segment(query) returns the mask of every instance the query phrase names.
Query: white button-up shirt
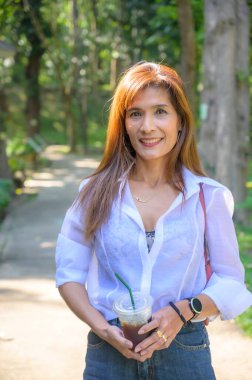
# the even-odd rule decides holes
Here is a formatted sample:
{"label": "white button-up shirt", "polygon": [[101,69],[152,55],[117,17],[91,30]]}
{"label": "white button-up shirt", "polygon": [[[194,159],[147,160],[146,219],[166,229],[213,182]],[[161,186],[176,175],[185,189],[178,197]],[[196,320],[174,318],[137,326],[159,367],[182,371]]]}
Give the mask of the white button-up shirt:
{"label": "white button-up shirt", "polygon": [[[196,176],[188,170],[184,168],[185,192],[185,201],[180,193],[169,208],[157,221],[153,246],[148,254],[145,230],[141,217],[134,202],[126,176],[121,181],[119,193],[113,204],[109,218],[96,233],[94,239],[90,242],[85,241],[83,232],[85,221],[85,210],[72,205],[67,212],[58,238],[56,252],[56,283],[58,287],[67,282],[76,282],[86,285],[90,303],[109,320],[116,317],[112,307],[114,301],[125,289],[115,276],[115,271],[129,284],[132,290],[147,292],[154,298],[153,312],[176,301],[203,293],[209,296],[216,304],[222,319],[232,319],[252,305],[252,295],[246,288],[244,281],[244,269],[240,261],[237,241],[232,218],[234,204],[231,192],[225,187],[210,178]],[[199,182],[203,183],[207,220],[207,239],[210,253],[212,276],[206,285],[206,279],[204,255],[204,216],[199,197]],[[85,186],[85,180],[80,187]]]}

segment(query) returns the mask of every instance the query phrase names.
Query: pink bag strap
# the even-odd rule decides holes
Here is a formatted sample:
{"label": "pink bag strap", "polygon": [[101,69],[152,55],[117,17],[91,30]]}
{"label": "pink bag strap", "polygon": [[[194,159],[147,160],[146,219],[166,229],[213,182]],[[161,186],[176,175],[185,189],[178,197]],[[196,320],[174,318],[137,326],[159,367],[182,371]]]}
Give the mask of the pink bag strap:
{"label": "pink bag strap", "polygon": [[198,184],[200,185],[199,199],[203,210],[204,218],[204,254],[205,264],[206,276],[207,282],[211,276],[212,272],[210,262],[210,258],[207,241],[206,234],[207,223],[206,214],[206,209],[204,197],[203,187],[203,183]]}

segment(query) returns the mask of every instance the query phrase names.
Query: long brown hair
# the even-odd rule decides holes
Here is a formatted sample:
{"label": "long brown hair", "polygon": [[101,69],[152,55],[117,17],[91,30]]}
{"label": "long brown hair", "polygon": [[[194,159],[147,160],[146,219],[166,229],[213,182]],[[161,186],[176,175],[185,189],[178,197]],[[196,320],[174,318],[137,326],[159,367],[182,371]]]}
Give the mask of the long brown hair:
{"label": "long brown hair", "polygon": [[167,168],[167,181],[178,190],[184,193],[184,182],[182,172],[183,165],[196,174],[200,175],[204,175],[198,156],[195,139],[192,113],[184,90],[182,81],[176,71],[167,66],[150,62],[142,61],[128,69],[128,70],[121,79],[115,91],[110,110],[105,148],[101,162],[95,172],[89,177],[89,181],[83,188],[79,195],[76,203],[80,206],[85,205],[85,236],[87,240],[91,239],[94,235],[96,231],[105,221],[109,215],[113,201],[118,193],[119,185],[118,179],[121,178],[126,171],[135,160],[135,153],[133,148],[126,133],[125,122],[125,112],[130,105],[137,94],[148,86],[152,86],[165,88],[169,94],[170,100],[180,119],[181,135],[176,145],[170,153]]}

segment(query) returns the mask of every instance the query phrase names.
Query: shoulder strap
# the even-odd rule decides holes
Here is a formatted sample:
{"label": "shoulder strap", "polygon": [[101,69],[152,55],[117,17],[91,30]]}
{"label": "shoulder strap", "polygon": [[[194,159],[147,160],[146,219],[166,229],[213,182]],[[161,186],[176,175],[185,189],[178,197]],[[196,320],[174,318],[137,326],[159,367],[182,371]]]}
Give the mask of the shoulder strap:
{"label": "shoulder strap", "polygon": [[203,210],[204,218],[204,252],[205,266],[207,282],[211,276],[212,272],[210,262],[209,250],[208,249],[206,234],[207,221],[206,214],[206,208],[205,204],[203,188],[203,184],[202,183],[198,184],[200,185],[199,199]]}
{"label": "shoulder strap", "polygon": [[203,189],[203,185],[202,183],[198,184],[200,185],[200,190],[199,197],[201,205],[203,210],[204,216],[204,240],[206,240],[206,210],[204,196]]}

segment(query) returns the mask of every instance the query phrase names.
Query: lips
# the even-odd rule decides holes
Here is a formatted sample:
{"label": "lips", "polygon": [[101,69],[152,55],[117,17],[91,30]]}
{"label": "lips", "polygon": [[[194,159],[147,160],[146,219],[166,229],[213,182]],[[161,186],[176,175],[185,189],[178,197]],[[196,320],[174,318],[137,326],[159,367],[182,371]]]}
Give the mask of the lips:
{"label": "lips", "polygon": [[148,147],[152,147],[158,145],[162,140],[162,138],[141,138],[140,141],[144,146]]}

